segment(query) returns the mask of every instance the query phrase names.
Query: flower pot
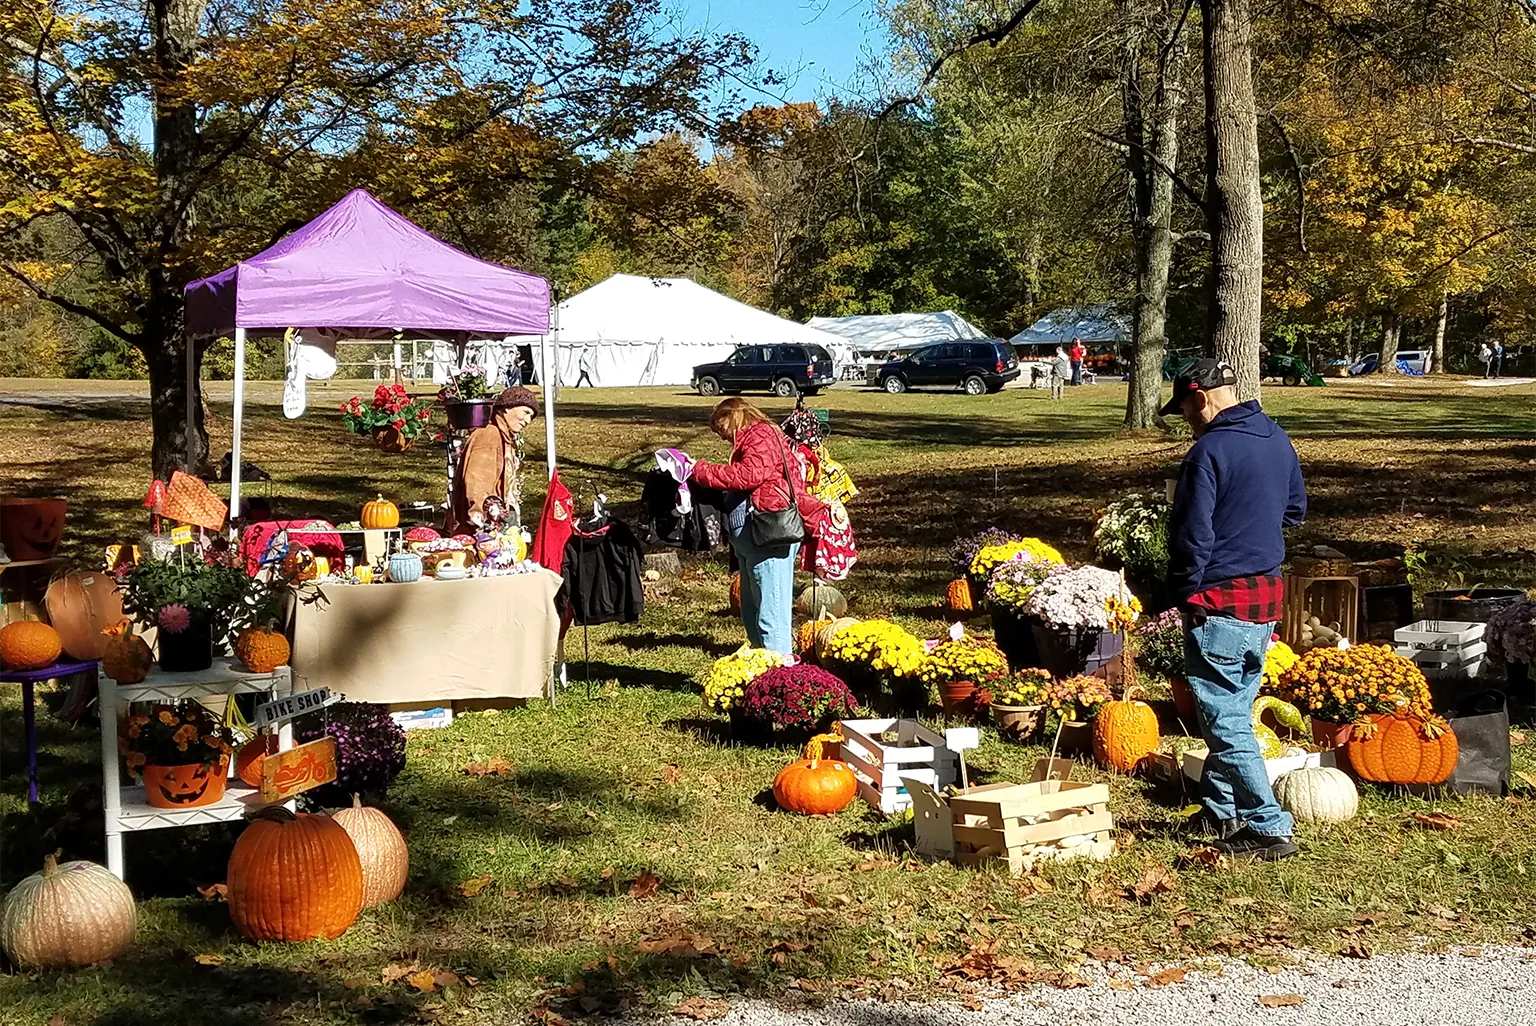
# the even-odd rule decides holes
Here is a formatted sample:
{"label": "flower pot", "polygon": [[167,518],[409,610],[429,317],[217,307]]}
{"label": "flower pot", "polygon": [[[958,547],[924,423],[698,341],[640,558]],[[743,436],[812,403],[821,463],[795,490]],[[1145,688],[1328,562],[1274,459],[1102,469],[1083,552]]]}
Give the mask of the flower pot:
{"label": "flower pot", "polygon": [[991,708],[994,722],[1000,734],[1009,739],[1022,742],[1032,737],[1040,731],[1045,721],[1045,707],[1039,705],[1025,706],[1017,706],[993,704]]}
{"label": "flower pot", "polygon": [[458,430],[472,430],[488,426],[492,421],[495,410],[493,399],[478,399],[449,401],[444,404],[448,423],[451,428]]}
{"label": "flower pot", "polygon": [[1506,663],[1507,694],[1523,701],[1529,701],[1532,689],[1528,663],[1510,661]]}
{"label": "flower pot", "polygon": [[48,559],[56,555],[64,527],[68,501],[63,498],[0,498],[0,543],[12,561],[28,561]]}
{"label": "flower pot", "polygon": [[412,439],[405,437],[401,431],[391,426],[382,426],[372,429],[371,436],[376,446],[383,452],[396,454],[405,452],[412,444]]}
{"label": "flower pot", "polygon": [[146,800],[152,806],[165,809],[189,809],[215,804],[223,798],[228,774],[228,759],[226,755],[215,763],[201,763],[171,766],[145,765],[143,771]]}
{"label": "flower pot", "polygon": [[1311,726],[1314,743],[1325,750],[1340,749],[1351,739],[1353,723],[1342,724],[1321,720],[1314,716],[1311,720]]}
{"label": "flower pot", "polygon": [[1186,679],[1179,676],[1169,678],[1171,694],[1178,715],[1188,729],[1198,729],[1197,705],[1193,691]]}
{"label": "flower pot", "polygon": [[771,722],[747,715],[733,706],[728,712],[731,738],[739,743],[752,744],[771,744],[774,740],[774,730]]}
{"label": "flower pot", "polygon": [[1093,727],[1091,721],[1061,721],[1058,740],[1048,732],[1045,741],[1056,744],[1058,754],[1080,754],[1092,751],[1093,735]]}
{"label": "flower pot", "polygon": [[958,682],[948,682],[938,685],[942,709],[946,717],[957,715],[970,715],[973,711],[972,701],[976,696],[978,688],[974,682],[962,681]]}
{"label": "flower pot", "polygon": [[185,630],[173,634],[162,629],[158,633],[159,666],[165,672],[192,672],[206,669],[212,665],[211,627],[206,619],[194,617]]}
{"label": "flower pot", "polygon": [[1011,670],[1018,670],[1040,667],[1038,647],[1035,638],[1032,619],[1005,609],[994,609],[991,614],[997,646],[1005,653]]}
{"label": "flower pot", "polygon": [[398,583],[409,583],[417,581],[422,577],[424,570],[422,557],[414,553],[395,553],[389,557],[388,569],[390,581]]}
{"label": "flower pot", "polygon": [[1123,642],[1120,634],[1094,629],[1052,627],[1041,623],[1032,625],[1038,653],[1039,665],[1060,679],[1081,674],[1094,674],[1122,652]]}

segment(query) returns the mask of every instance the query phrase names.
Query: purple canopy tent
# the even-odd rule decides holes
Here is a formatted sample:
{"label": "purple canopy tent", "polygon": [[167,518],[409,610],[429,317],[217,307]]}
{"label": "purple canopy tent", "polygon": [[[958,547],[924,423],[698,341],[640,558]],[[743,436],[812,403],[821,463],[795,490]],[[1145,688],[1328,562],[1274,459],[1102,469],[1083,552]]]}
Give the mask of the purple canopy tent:
{"label": "purple canopy tent", "polygon": [[[185,321],[188,338],[232,334],[234,341],[234,406],[230,503],[232,514],[239,509],[245,342],[248,332],[261,336],[279,335],[292,326],[336,329],[367,337],[401,331],[463,344],[472,339],[496,339],[511,335],[544,335],[549,331],[550,289],[545,278],[479,260],[436,238],[359,188],[313,220],[254,257],[185,287]],[[552,390],[544,389],[548,462],[552,471],[555,455]],[[188,404],[195,381],[193,346],[188,347]],[[189,431],[188,463],[192,457]]]}

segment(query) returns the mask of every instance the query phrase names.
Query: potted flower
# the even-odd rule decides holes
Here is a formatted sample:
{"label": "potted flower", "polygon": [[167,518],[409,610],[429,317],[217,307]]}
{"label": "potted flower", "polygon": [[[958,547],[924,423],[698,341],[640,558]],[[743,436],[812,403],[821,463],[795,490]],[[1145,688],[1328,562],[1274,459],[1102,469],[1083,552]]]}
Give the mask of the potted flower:
{"label": "potted flower", "polygon": [[[1020,541],[1022,536],[993,526],[975,534],[957,540],[950,551],[956,577],[970,577],[972,565],[979,552],[986,547]],[[985,578],[976,583],[985,584]]]}
{"label": "potted flower", "polygon": [[1140,672],[1167,680],[1179,716],[1188,727],[1197,723],[1193,694],[1185,678],[1183,617],[1176,610],[1169,610],[1154,616],[1146,617],[1138,621],[1131,633],[1135,661]]}
{"label": "potted flower", "polygon": [[946,716],[964,715],[970,706],[973,713],[979,690],[1006,676],[1008,669],[1006,656],[991,640],[965,634],[960,625],[955,624],[949,638],[934,646],[919,668],[918,676],[930,689],[930,701],[937,700]]}
{"label": "potted flower", "polygon": [[1163,494],[1137,492],[1109,504],[1099,515],[1093,534],[1100,557],[1123,567],[1130,578],[1137,582],[1139,589],[1148,590],[1155,595],[1164,590],[1168,564],[1168,536],[1172,505]]}
{"label": "potted flower", "polygon": [[1049,672],[1039,668],[1026,668],[1015,672],[999,682],[991,706],[993,720],[1000,734],[1013,740],[1024,741],[1031,737],[1043,727],[1045,719],[1045,702],[1046,690],[1053,682]]}
{"label": "potted flower", "polygon": [[851,690],[840,678],[821,668],[803,664],[770,668],[752,679],[732,707],[733,722],[739,722],[748,729],[755,724],[768,736],[775,734],[808,735],[826,732],[836,720],[852,717],[858,703]]}
{"label": "potted flower", "polygon": [[357,395],[340,405],[346,430],[351,433],[369,436],[382,451],[390,453],[403,453],[426,428],[431,414],[430,400],[423,398],[411,398],[403,386],[397,384],[392,386],[378,385],[370,403],[365,406]]}
{"label": "potted flower", "polygon": [[1484,635],[1489,655],[1496,660],[1501,659],[1505,662],[1509,691],[1528,691],[1530,682],[1529,667],[1536,658],[1536,602],[1523,600],[1505,606],[1489,616]]}
{"label": "potted flower", "polygon": [[1112,698],[1107,683],[1099,677],[1080,674],[1053,681],[1043,688],[1043,703],[1058,726],[1058,745],[1062,751],[1088,751],[1092,745],[1092,718],[1103,704]]}
{"label": "potted flower", "polygon": [[468,365],[440,388],[437,399],[444,404],[449,426],[457,430],[472,430],[487,426],[492,420],[494,413],[494,398],[491,394],[491,386],[483,367],[476,365]]}
{"label": "potted flower", "polygon": [[1426,720],[1433,716],[1427,679],[1413,661],[1398,655],[1388,647],[1376,645],[1358,645],[1347,648],[1314,648],[1303,655],[1279,678],[1278,695],[1312,716],[1313,741],[1325,748],[1343,747],[1357,724],[1368,724],[1371,714],[1390,714],[1405,710]]}
{"label": "potted flower", "polygon": [[744,644],[740,649],[715,661],[702,682],[703,700],[706,707],[719,712],[731,713],[749,683],[766,670],[785,664],[786,660],[781,654],[764,649],[756,649]]}
{"label": "potted flower", "polygon": [[890,621],[877,619],[858,622],[839,630],[826,644],[822,657],[823,664],[834,671],[857,692],[863,691],[872,694],[884,689],[899,698],[913,697],[906,693],[913,681],[919,681],[918,673],[927,655],[924,643],[909,631]]}
{"label": "potted flower", "polygon": [[1096,671],[1122,651],[1120,632],[1133,626],[1139,618],[1142,604],[1129,591],[1121,574],[1086,564],[1077,568],[1057,567],[1032,590],[1025,608],[1036,621],[1033,626],[1041,664],[1060,678]]}
{"label": "potted flower", "polygon": [[216,803],[224,796],[233,736],[197,702],[186,701],[176,705],[154,705],[147,714],[130,714],[123,725],[118,742],[130,773],[143,778],[147,803],[157,808],[176,809],[194,808]]}
{"label": "potted flower", "polygon": [[242,616],[250,579],[241,567],[210,564],[200,558],[190,557],[163,562],[149,561],[132,568],[120,582],[125,611],[144,625],[158,627],[159,664],[166,672],[185,672],[206,669],[212,664],[213,643],[227,640],[233,621]]}
{"label": "potted flower", "polygon": [[1038,649],[1028,609],[1028,600],[1033,590],[1059,563],[1038,557],[1029,550],[1018,550],[1010,558],[993,566],[986,583],[985,599],[991,614],[998,645],[1005,652],[1013,668],[1029,668],[1039,663]]}

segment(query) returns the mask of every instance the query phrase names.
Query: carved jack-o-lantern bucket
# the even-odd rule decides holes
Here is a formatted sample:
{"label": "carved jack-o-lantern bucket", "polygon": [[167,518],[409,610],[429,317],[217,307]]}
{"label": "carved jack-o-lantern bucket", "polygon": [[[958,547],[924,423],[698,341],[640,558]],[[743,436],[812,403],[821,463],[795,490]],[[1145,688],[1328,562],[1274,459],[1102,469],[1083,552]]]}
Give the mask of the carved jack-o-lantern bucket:
{"label": "carved jack-o-lantern bucket", "polygon": [[214,804],[223,798],[228,774],[228,758],[223,756],[219,762],[169,766],[145,765],[142,770],[147,802],[152,806],[169,809],[186,809]]}
{"label": "carved jack-o-lantern bucket", "polygon": [[64,527],[67,503],[64,498],[39,498],[35,499],[0,499],[0,543],[12,560],[25,561],[48,559],[56,555]]}

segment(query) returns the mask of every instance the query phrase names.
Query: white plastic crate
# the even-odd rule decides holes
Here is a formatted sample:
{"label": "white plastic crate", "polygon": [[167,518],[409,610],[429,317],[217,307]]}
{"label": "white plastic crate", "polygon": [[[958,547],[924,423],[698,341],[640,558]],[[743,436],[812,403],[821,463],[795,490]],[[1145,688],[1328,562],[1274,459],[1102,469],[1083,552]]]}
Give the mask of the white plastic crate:
{"label": "white plastic crate", "polygon": [[[959,780],[959,752],[979,746],[979,728],[951,728],[941,734],[913,720],[887,718],[840,721],[844,737],[839,757],[853,769],[858,780],[859,794],[873,808],[887,814],[911,808],[912,800],[901,777],[913,778],[938,791]],[[881,742],[880,736],[893,731],[898,735],[894,743]]]}
{"label": "white plastic crate", "polygon": [[1412,649],[1449,650],[1453,651],[1481,643],[1486,625],[1482,623],[1462,621],[1422,620],[1394,631],[1394,640],[1398,646]]}

